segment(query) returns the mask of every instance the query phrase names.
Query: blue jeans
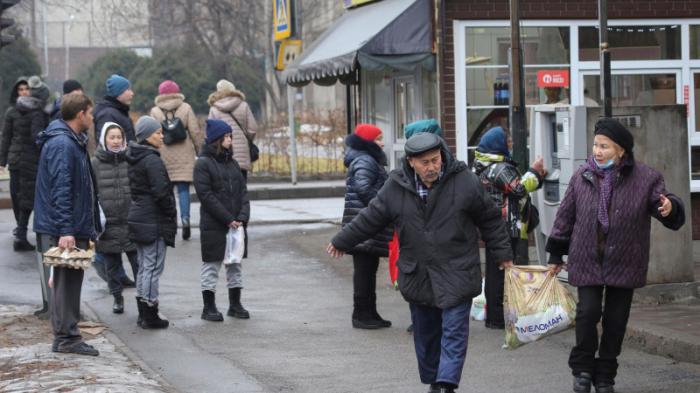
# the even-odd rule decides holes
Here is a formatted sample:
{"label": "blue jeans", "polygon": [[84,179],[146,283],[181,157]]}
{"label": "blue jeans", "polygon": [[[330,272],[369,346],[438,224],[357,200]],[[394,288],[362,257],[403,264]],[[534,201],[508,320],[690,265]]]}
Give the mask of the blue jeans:
{"label": "blue jeans", "polygon": [[173,185],[176,187],[178,196],[180,211],[180,217],[183,219],[190,219],[190,191],[189,189],[190,183],[186,182],[173,182]]}
{"label": "blue jeans", "polygon": [[471,301],[446,309],[419,305],[411,303],[410,308],[414,332],[414,342],[421,382],[425,384],[433,384],[441,382],[458,386],[460,381],[462,372],[466,357],[468,342]]}

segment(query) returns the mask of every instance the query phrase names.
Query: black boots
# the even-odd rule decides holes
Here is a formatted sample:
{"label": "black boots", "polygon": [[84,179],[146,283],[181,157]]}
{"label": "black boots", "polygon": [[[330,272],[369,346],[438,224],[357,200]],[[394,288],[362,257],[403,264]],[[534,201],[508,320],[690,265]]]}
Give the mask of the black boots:
{"label": "black boots", "polygon": [[354,296],[354,303],[352,317],[352,324],[354,328],[365,329],[376,329],[390,327],[392,322],[382,319],[376,311],[376,303],[373,302],[372,297]]}
{"label": "black boots", "polygon": [[613,393],[615,392],[614,387],[614,383],[602,382],[596,382],[595,385],[596,393]]}
{"label": "black boots", "polygon": [[431,384],[428,393],[455,393],[455,385],[450,384],[446,383],[437,383],[435,384]]}
{"label": "black boots", "polygon": [[124,311],[124,299],[122,295],[118,294],[119,295],[114,295],[114,301],[112,311],[116,314],[122,314]]}
{"label": "black boots", "polygon": [[158,310],[158,304],[149,305],[146,301],[138,297],[137,298],[137,304],[139,311],[139,315],[140,325],[137,319],[137,324],[144,329],[161,329],[169,327],[169,321],[164,319],[160,318]]}
{"label": "black boots", "polygon": [[376,293],[372,293],[370,297],[370,305],[373,318],[379,321],[382,326],[380,327],[385,327],[387,328],[392,326],[392,325],[391,321],[383,319],[378,313],[377,311],[376,304]]}
{"label": "black boots", "polygon": [[26,238],[15,238],[15,239],[13,243],[13,247],[14,251],[18,252],[29,251],[33,251],[35,250],[35,246],[30,243],[29,242]]}
{"label": "black boots", "polygon": [[215,302],[215,292],[208,290],[203,290],[202,294],[204,306],[201,317],[201,319],[211,321],[223,321],[224,319],[222,314],[217,310]]}
{"label": "black boots", "polygon": [[577,393],[589,393],[591,389],[592,379],[592,375],[586,372],[582,372],[577,375],[574,375],[573,382],[573,391]]}
{"label": "black boots", "polygon": [[17,222],[18,226],[13,230],[14,239],[13,246],[14,251],[18,252],[27,251],[35,251],[35,246],[30,243],[27,239],[27,225],[31,214],[31,210],[19,210],[17,218]]}
{"label": "black boots", "polygon": [[191,236],[191,231],[190,222],[189,218],[182,218],[182,236],[183,240],[189,240]]}
{"label": "black boots", "polygon": [[241,319],[246,319],[250,318],[249,312],[243,307],[240,301],[241,295],[241,288],[229,288],[229,301],[230,305],[227,314],[229,316]]}

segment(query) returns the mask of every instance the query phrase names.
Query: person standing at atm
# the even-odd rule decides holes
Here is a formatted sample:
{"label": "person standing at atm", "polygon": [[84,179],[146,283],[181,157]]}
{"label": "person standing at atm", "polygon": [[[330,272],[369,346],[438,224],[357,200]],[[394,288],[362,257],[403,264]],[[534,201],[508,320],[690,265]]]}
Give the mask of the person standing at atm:
{"label": "person standing at atm", "polygon": [[[472,165],[472,170],[480,179],[483,186],[500,208],[510,236],[513,254],[517,256],[520,242],[527,239],[527,234],[537,225],[536,213],[530,201],[529,193],[540,188],[547,173],[544,167],[543,158],[537,158],[526,173],[521,175],[516,163],[511,159],[512,140],[501,126],[490,128],[482,137],[475,153],[475,159]],[[504,289],[504,271],[499,269],[492,261],[494,257],[487,248],[486,253],[485,294],[487,307],[485,327],[495,329],[504,329],[503,295]],[[515,264],[528,264],[528,261],[519,261],[515,258]]]}
{"label": "person standing at atm", "polygon": [[[619,121],[609,118],[601,118],[595,125],[592,154],[573,176],[558,210],[546,248],[550,255],[549,263],[552,273],[557,274],[563,266],[562,255],[568,255],[568,283],[578,288],[578,300],[575,323],[576,342],[570,354],[569,364],[573,374],[573,391],[589,393],[593,384],[597,393],[613,393],[618,364],[617,359],[620,353],[629,316],[634,289],[646,285],[649,256],[651,217],[657,218],[666,228],[677,230],[685,224],[685,210],[681,199],[666,190],[663,176],[654,169],[634,160],[634,137]],[[599,341],[597,326],[602,317],[603,330]]]}

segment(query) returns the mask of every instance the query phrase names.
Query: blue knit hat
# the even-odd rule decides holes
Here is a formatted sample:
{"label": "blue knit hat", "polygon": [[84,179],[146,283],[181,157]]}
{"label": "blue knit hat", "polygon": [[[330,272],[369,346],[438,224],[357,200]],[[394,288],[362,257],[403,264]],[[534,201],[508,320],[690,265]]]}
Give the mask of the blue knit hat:
{"label": "blue knit hat", "polygon": [[419,133],[426,132],[434,134],[442,137],[442,130],[439,124],[436,119],[425,119],[413,122],[405,126],[404,130],[404,134],[406,139],[410,139],[414,135]]}
{"label": "blue knit hat", "polygon": [[107,95],[115,98],[119,96],[128,89],[131,85],[130,81],[124,77],[116,74],[112,74],[106,81]]}
{"label": "blue knit hat", "polygon": [[482,153],[495,154],[503,155],[510,158],[510,153],[508,149],[507,138],[506,134],[503,128],[499,126],[490,129],[482,136],[479,144],[476,150]]}
{"label": "blue knit hat", "polygon": [[206,137],[205,142],[208,144],[212,143],[216,141],[227,134],[232,133],[232,128],[224,121],[216,119],[206,119]]}

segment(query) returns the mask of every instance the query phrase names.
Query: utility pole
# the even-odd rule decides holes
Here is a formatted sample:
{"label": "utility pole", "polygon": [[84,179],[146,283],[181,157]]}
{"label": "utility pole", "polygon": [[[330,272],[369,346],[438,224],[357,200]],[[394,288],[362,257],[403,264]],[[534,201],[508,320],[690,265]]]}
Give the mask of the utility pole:
{"label": "utility pole", "polygon": [[605,117],[612,117],[611,80],[611,59],[608,44],[607,8],[607,0],[598,0],[599,29],[600,64],[600,89],[601,99],[603,103]]}
{"label": "utility pole", "polygon": [[520,36],[520,7],[519,0],[510,0],[511,43],[511,47],[509,53],[510,73],[510,88],[509,115],[511,136],[513,140],[513,158],[518,164],[521,169],[525,170],[528,164],[527,143],[527,134],[525,98],[525,94],[523,80],[523,60]]}

